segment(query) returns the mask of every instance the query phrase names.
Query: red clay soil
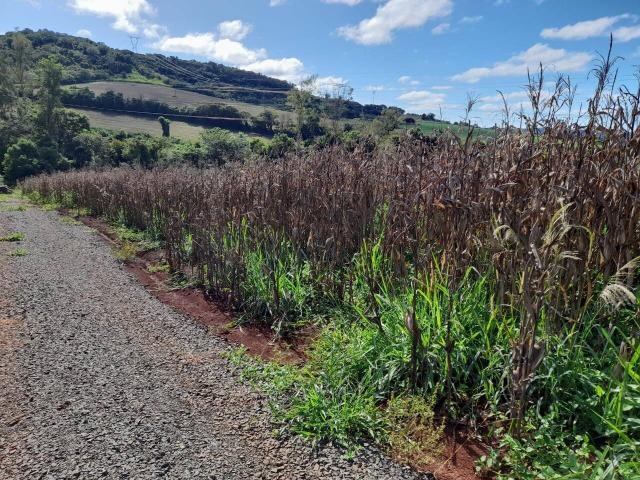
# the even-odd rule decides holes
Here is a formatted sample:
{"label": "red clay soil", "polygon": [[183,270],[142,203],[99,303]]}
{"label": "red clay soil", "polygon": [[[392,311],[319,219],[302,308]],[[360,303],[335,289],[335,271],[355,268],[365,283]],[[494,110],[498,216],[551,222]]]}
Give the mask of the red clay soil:
{"label": "red clay soil", "polygon": [[[455,432],[455,442],[453,429],[447,428],[445,431],[444,446],[442,454],[438,460],[426,465],[426,471],[433,473],[437,480],[479,480],[475,473],[475,464],[476,460],[487,453],[487,447],[476,439],[469,436],[462,432]],[[484,476],[483,479],[489,479],[492,477]]]}
{"label": "red clay soil", "polygon": [[[196,288],[175,289],[171,287],[169,275],[165,272],[149,273],[148,267],[162,259],[163,255],[161,251],[152,251],[141,255],[125,264],[127,269],[158,299],[175,310],[191,317],[205,325],[215,334],[227,339],[231,343],[244,346],[249,354],[268,360],[276,360],[280,362],[296,364],[305,362],[304,349],[310,343],[311,334],[302,337],[298,344],[292,345],[274,341],[272,333],[254,326],[239,326],[235,324],[233,313],[224,310],[206,296],[203,290]],[[430,464],[426,465],[425,471],[432,472],[437,480],[477,480],[475,473],[475,461],[488,450],[478,441],[458,432],[455,443],[452,429],[446,429],[442,457]],[[79,221],[95,229],[107,242],[116,247],[120,245],[115,230],[102,220],[92,217],[78,217]]]}

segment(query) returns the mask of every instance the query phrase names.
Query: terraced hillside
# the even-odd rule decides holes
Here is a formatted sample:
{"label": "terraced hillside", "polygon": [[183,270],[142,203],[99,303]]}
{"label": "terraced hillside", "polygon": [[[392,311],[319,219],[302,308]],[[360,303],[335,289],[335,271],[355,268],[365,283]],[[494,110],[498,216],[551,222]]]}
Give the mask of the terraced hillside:
{"label": "terraced hillside", "polygon": [[[214,104],[231,106],[242,112],[256,117],[265,110],[264,106],[204,95],[199,93],[161,85],[144,83],[113,81],[98,81],[88,83],[76,84],[75,87],[87,87],[97,95],[110,91],[121,94],[126,98],[140,98],[157,101],[175,107],[195,107]],[[293,119],[293,113],[282,110],[271,109],[278,118]]]}

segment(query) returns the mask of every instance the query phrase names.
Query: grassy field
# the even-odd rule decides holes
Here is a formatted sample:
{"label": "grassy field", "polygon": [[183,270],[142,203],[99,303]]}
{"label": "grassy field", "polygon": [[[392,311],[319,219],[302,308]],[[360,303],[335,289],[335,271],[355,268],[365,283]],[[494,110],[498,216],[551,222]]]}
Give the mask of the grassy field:
{"label": "grassy field", "polygon": [[[232,106],[242,112],[255,116],[266,110],[262,106],[225,99],[218,98],[157,84],[117,81],[100,81],[83,84],[73,85],[77,87],[87,87],[97,95],[110,91],[120,93],[127,98],[140,98],[153,100],[177,107],[195,107],[203,105],[220,104]],[[272,109],[278,118],[283,117],[292,119],[292,113],[281,110]]]}
{"label": "grassy field", "polygon": [[[439,131],[447,130],[461,137],[465,136],[467,132],[467,127],[463,126],[440,122],[416,120],[416,124],[403,124],[402,128],[406,129],[419,128],[424,133],[428,135],[433,135]],[[485,128],[475,128],[475,134],[481,137],[494,137],[495,133],[493,129]]]}
{"label": "grassy field", "polygon": [[[113,130],[123,130],[130,133],[145,133],[155,135],[161,135],[162,131],[159,123],[154,117],[150,116],[147,118],[122,114],[110,113],[84,109],[71,109],[77,112],[83,114],[88,117],[91,127]],[[200,134],[204,129],[203,127],[189,124],[184,122],[176,121],[171,121],[171,135],[178,138],[191,140],[198,138]]]}

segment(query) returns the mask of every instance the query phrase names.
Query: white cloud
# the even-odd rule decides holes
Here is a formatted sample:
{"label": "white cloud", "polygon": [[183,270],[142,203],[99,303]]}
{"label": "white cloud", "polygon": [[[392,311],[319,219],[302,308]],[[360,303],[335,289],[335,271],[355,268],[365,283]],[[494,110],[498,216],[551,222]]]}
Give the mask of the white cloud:
{"label": "white cloud", "polygon": [[285,0],[270,0],[270,6],[273,7],[279,6],[285,3],[287,1]]}
{"label": "white cloud", "polygon": [[583,21],[558,28],[546,28],[542,30],[541,35],[543,38],[569,40],[580,40],[598,36],[607,35],[615,24],[620,21],[631,17],[628,13],[623,15],[603,17],[593,20]]}
{"label": "white cloud", "polygon": [[481,15],[477,15],[479,16],[466,16],[461,18],[459,22],[463,24],[470,24],[477,23],[483,20],[484,17]]}
{"label": "white cloud", "polygon": [[92,36],[92,32],[90,30],[86,29],[81,29],[76,32],[76,36],[82,37],[89,38]]}
{"label": "white cloud", "polygon": [[405,75],[398,78],[398,82],[404,85],[410,85],[415,86],[420,84],[420,81],[414,79],[410,76]]}
{"label": "white cloud", "polygon": [[240,68],[256,72],[293,83],[296,83],[303,79],[306,75],[303,62],[296,58],[290,57],[291,58],[271,59],[265,59],[244,65],[240,65]]}
{"label": "white cloud", "polygon": [[446,23],[441,23],[431,29],[431,33],[435,35],[440,35],[449,32],[451,27],[450,23],[444,22]]}
{"label": "white cloud", "polygon": [[230,21],[225,21],[221,22],[218,26],[218,31],[221,38],[225,38],[238,41],[243,39],[250,33],[252,29],[252,25],[244,23],[240,20],[234,20]]}
{"label": "white cloud", "polygon": [[399,29],[414,28],[420,27],[430,19],[442,17],[449,15],[453,8],[453,0],[388,0],[378,8],[375,15],[371,18],[362,20],[359,24],[341,27],[337,32],[345,38],[364,45],[374,45],[388,43],[392,40],[394,31]]}
{"label": "white cloud", "polygon": [[444,105],[446,100],[446,94],[442,93],[436,93],[426,90],[414,90],[401,95],[396,98],[406,106],[408,111],[416,113],[423,112],[427,110],[436,109]]}
{"label": "white cloud", "polygon": [[357,5],[363,1],[361,0],[321,0],[325,3],[330,4],[342,4],[350,6],[354,6]]}
{"label": "white cloud", "polygon": [[[527,98],[528,94],[524,91],[519,91],[515,92],[503,93],[505,99],[510,100],[520,98]],[[488,96],[479,97],[479,101],[484,102],[502,102],[502,96],[499,94]]]}
{"label": "white cloud", "polygon": [[538,43],[526,50],[504,61],[495,63],[490,67],[478,67],[469,69],[452,77],[453,80],[471,83],[475,83],[484,78],[526,75],[528,70],[536,70],[541,62],[545,68],[566,72],[582,71],[594,57],[590,53],[582,52],[571,52],[564,49],[554,49],[545,44]]}
{"label": "white cloud", "polygon": [[381,85],[369,85],[365,87],[364,86],[364,90],[368,92],[380,92],[385,90],[385,87]]}
{"label": "white cloud", "polygon": [[155,11],[151,4],[146,0],[69,0],[69,4],[77,13],[84,14],[89,14],[113,19],[113,28],[132,34],[138,33],[147,22],[143,17],[147,15],[153,15]]}
{"label": "white cloud", "polygon": [[158,38],[167,32],[167,28],[164,26],[156,24],[145,24],[141,26],[142,32],[145,37],[152,39]]}
{"label": "white cloud", "polygon": [[452,86],[446,85],[439,85],[437,86],[433,86],[432,85],[431,90],[441,91],[444,91],[452,89]]}
{"label": "white cloud", "polygon": [[629,26],[627,27],[621,27],[615,30],[613,33],[614,40],[622,42],[625,42],[640,38],[640,26]]}
{"label": "white cloud", "polygon": [[228,63],[236,65],[243,65],[253,63],[265,58],[267,56],[266,50],[262,49],[253,50],[246,47],[241,43],[236,41],[225,38],[217,39],[213,33],[207,32],[205,33],[190,33],[181,37],[165,37],[154,44],[155,47],[163,51],[182,53],[187,53],[206,57],[206,58],[224,63]]}

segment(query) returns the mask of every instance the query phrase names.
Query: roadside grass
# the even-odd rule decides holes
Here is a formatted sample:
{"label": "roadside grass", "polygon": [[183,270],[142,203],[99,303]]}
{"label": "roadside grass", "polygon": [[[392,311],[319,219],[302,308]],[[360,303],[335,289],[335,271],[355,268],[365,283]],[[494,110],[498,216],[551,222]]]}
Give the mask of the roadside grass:
{"label": "roadside grass", "polygon": [[14,250],[8,253],[7,255],[13,257],[22,257],[28,255],[28,250],[25,248],[19,247]]}
{"label": "roadside grass", "polygon": [[17,242],[21,241],[25,239],[25,237],[24,233],[20,232],[12,232],[0,237],[0,242]]}
{"label": "roadside grass", "polygon": [[82,223],[74,218],[70,216],[64,215],[59,215],[58,220],[61,224],[68,225],[76,226],[77,225],[82,225]]}
{"label": "roadside grass", "polygon": [[17,204],[19,205],[0,206],[0,212],[22,212],[27,210],[28,208],[26,205],[22,204]]}
{"label": "roadside grass", "polygon": [[133,260],[137,255],[137,251],[136,247],[133,243],[129,242],[125,242],[118,248],[114,249],[114,256],[119,260],[125,262],[129,262]]}
{"label": "roadside grass", "polygon": [[150,264],[147,268],[148,273],[168,272],[170,271],[170,267],[168,263],[164,260],[162,261],[157,262]]}

